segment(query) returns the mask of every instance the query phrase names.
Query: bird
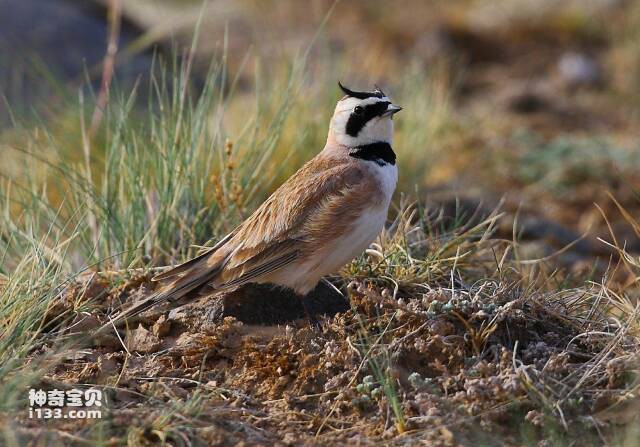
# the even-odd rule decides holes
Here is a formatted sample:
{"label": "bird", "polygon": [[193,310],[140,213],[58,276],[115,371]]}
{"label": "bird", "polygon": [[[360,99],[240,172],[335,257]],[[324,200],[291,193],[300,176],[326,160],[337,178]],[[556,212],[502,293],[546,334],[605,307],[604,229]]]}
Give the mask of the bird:
{"label": "bird", "polygon": [[328,136],[324,148],[287,180],[243,222],[213,246],[194,258],[155,276],[151,280],[160,284],[157,291],[118,315],[100,329],[111,327],[158,304],[230,291],[248,283],[268,283],[293,290],[301,299],[307,317],[314,322],[303,299],[324,276],[335,272],[364,251],[383,230],[398,177],[395,152],[392,147],[394,129],[393,116],[403,108],[396,105],[377,87],[371,91],[354,91],[337,82],[344,95],[338,102],[329,124]]}

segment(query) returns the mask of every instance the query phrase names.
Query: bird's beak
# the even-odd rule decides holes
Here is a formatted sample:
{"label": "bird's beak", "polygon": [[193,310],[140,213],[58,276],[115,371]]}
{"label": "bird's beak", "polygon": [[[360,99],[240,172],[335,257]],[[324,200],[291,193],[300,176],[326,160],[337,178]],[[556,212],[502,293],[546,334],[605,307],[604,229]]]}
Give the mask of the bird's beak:
{"label": "bird's beak", "polygon": [[387,109],[382,116],[387,117],[387,116],[391,116],[398,112],[402,110],[402,107],[398,106],[399,105],[390,104],[387,108]]}

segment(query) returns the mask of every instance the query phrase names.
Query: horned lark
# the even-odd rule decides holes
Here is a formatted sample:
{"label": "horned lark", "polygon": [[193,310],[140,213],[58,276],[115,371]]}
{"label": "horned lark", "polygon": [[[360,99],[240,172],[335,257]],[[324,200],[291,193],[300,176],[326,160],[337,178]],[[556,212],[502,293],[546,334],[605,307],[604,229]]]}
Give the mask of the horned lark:
{"label": "horned lark", "polygon": [[214,246],[198,256],[152,279],[162,285],[153,295],[117,316],[109,325],[143,311],[158,303],[228,291],[248,283],[270,283],[292,289],[302,297],[314,288],[324,275],[334,272],[364,251],[383,229],[397,180],[396,156],[392,148],[393,115],[401,110],[379,89],[369,92],[353,91],[339,84],[345,96],[338,102],[331,120],[326,144],[321,152],[308,162],[281,186],[247,219]]}

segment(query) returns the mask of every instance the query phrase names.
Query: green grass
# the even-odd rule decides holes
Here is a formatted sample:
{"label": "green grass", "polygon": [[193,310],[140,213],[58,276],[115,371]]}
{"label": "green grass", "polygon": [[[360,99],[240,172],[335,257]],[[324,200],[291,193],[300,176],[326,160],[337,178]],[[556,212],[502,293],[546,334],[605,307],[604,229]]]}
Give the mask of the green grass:
{"label": "green grass", "polygon": [[[89,94],[76,107],[52,116],[48,122],[18,128],[4,137],[0,152],[11,160],[2,176],[0,203],[0,413],[8,441],[15,435],[10,414],[25,410],[26,390],[60,363],[62,353],[69,349],[54,336],[82,311],[93,309],[83,293],[70,295],[68,286],[85,271],[116,272],[112,284],[124,283],[132,270],[179,262],[196,253],[202,245],[219,238],[250,213],[270,192],[322,147],[330,114],[338,96],[335,74],[318,70],[312,83],[300,60],[280,65],[270,74],[258,68],[251,75],[253,91],[242,91],[238,78],[229,78],[224,53],[213,61],[201,92],[191,87],[190,63],[158,62],[148,85],[139,85],[131,92],[113,91],[101,125],[94,136],[87,127],[94,106]],[[529,319],[556,319],[576,333],[605,332],[621,344],[594,342],[592,357],[566,377],[527,377],[528,369],[514,355],[512,364],[525,384],[517,396],[542,413],[557,418],[576,409],[566,399],[567,393],[603,393],[600,381],[607,377],[607,361],[628,356],[639,336],[637,306],[631,297],[637,291],[637,283],[623,293],[603,282],[558,290],[554,265],[521,262],[517,240],[503,240],[494,235],[502,216],[499,209],[481,222],[467,225],[465,219],[448,220],[436,210],[425,211],[422,200],[410,207],[400,195],[455,172],[456,156],[451,151],[466,141],[473,123],[458,119],[452,110],[457,87],[444,66],[425,69],[416,64],[404,72],[393,86],[383,88],[405,108],[397,121],[397,142],[401,176],[390,228],[378,244],[343,270],[343,279],[364,281],[382,305],[372,311],[353,306],[357,317],[358,352],[367,361],[352,375],[352,386],[363,376],[372,375],[379,390],[375,397],[391,416],[399,435],[420,418],[408,416],[405,405],[410,399],[393,370],[394,338],[403,328],[419,331],[445,314],[465,336],[463,371],[472,370],[497,342],[513,347],[508,325],[496,316],[478,325],[464,312],[472,305],[483,309],[515,301]],[[523,165],[517,174],[532,181],[546,173],[550,182],[558,182],[554,169],[559,159],[572,161],[583,152],[609,157],[619,152],[596,145],[575,145],[560,140],[537,145],[514,164]],[[152,439],[192,437],[207,408],[198,393],[168,408],[150,398]],[[111,429],[105,421],[86,436],[103,443]],[[135,444],[149,434],[137,425],[128,428],[129,443]],[[73,300],[72,307],[52,320],[49,311],[62,300]],[[629,269],[638,278],[638,259],[619,247]],[[638,384],[631,379],[624,392],[637,393]],[[637,232],[637,221],[625,216]],[[587,167],[602,163],[597,156]],[[139,96],[148,100],[141,108]],[[507,397],[499,405],[511,405]],[[613,314],[617,324],[607,321]]]}
{"label": "green grass", "polygon": [[507,166],[518,166],[517,170],[511,172],[514,181],[530,185],[540,192],[564,196],[570,195],[580,186],[596,184],[609,185],[612,189],[618,183],[621,176],[631,177],[640,164],[640,155],[637,148],[632,145],[622,146],[606,138],[593,136],[579,138],[567,135],[557,137],[548,142],[529,132],[522,131],[513,136],[513,159],[505,161]]}
{"label": "green grass", "polygon": [[[65,346],[50,345],[51,353],[25,366],[25,359],[43,347],[44,336],[70,323],[83,309],[83,302],[75,303],[73,312],[60,315],[57,321],[48,321],[47,310],[63,299],[69,285],[86,269],[125,271],[181,261],[196,253],[200,246],[223,235],[253,210],[280,182],[323,147],[329,117],[338,94],[334,79],[326,79],[307,94],[298,61],[284,68],[286,77],[255,74],[255,98],[237,90],[237,79],[229,79],[223,56],[213,61],[201,92],[192,88],[189,62],[158,62],[148,85],[138,85],[132,92],[113,91],[104,114],[102,125],[93,136],[87,126],[94,104],[83,94],[76,109],[69,109],[66,101],[61,113],[50,112],[50,123],[20,126],[6,133],[0,150],[9,162],[3,166],[0,202],[0,273],[4,279],[0,291],[0,355],[2,376],[3,412],[24,406],[27,386],[36,383],[57,360],[56,356]],[[288,118],[292,115],[309,117],[305,126]],[[147,107],[140,107],[139,95],[148,97]],[[415,166],[416,153],[403,163]],[[422,152],[416,158],[426,160]]]}

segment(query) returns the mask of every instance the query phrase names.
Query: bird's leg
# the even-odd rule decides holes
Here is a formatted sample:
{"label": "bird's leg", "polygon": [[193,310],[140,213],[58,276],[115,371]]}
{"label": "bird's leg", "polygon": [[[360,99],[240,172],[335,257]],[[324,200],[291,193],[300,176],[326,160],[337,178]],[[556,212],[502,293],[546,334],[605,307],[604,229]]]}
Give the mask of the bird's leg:
{"label": "bird's leg", "polygon": [[311,325],[319,329],[320,325],[320,324],[318,320],[314,314],[310,311],[308,306],[307,301],[308,294],[305,295],[299,294],[299,297],[306,316]]}

